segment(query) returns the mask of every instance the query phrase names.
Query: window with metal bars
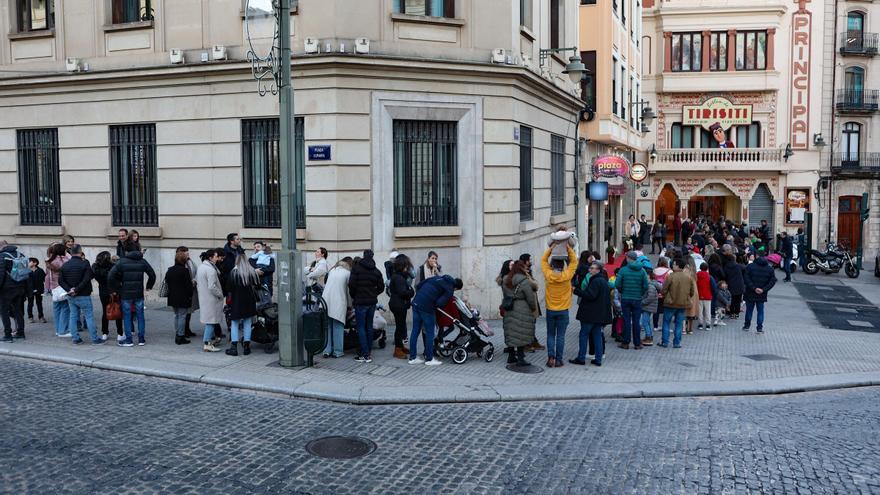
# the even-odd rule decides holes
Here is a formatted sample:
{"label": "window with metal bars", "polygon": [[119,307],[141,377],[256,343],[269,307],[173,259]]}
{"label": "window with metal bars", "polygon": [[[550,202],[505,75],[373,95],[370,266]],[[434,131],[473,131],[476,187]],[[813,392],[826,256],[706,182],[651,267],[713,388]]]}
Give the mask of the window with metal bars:
{"label": "window with metal bars", "polygon": [[394,156],[394,227],[431,226],[458,226],[457,185],[457,122],[443,121],[395,120],[393,126]]}
{"label": "window with metal bars", "polygon": [[[279,149],[280,125],[278,117],[265,119],[242,120],[242,158],[244,227],[249,228],[278,228],[282,227],[281,216],[281,173]],[[294,198],[296,213],[296,228],[304,229],[306,225],[304,177],[305,169],[304,117],[296,117],[294,123],[294,164],[296,171],[296,189]]]}
{"label": "window with metal bars", "polygon": [[557,135],[551,135],[551,215],[560,215],[565,213],[565,138]]}
{"label": "window with metal bars", "polygon": [[57,129],[52,129],[30,129],[17,131],[17,148],[19,187],[20,221],[21,225],[61,225],[58,146]]}
{"label": "window with metal bars", "polygon": [[519,167],[520,189],[520,221],[526,221],[532,220],[534,215],[533,208],[533,142],[532,129],[525,126],[520,126],[520,163]]}
{"label": "window with metal bars", "polygon": [[156,143],[156,135],[155,124],[135,124],[127,125],[109,126],[111,163],[112,215],[113,226],[158,226]]}

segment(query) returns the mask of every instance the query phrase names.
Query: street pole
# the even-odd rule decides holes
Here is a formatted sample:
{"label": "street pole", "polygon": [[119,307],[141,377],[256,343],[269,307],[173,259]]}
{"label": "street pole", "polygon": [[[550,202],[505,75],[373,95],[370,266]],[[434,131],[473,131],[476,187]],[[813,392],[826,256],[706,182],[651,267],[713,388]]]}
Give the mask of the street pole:
{"label": "street pole", "polygon": [[582,180],[582,176],[581,169],[583,162],[581,158],[583,145],[579,135],[580,124],[582,116],[581,110],[575,132],[575,184],[576,232],[578,237],[581,250],[586,250],[589,245],[589,233],[586,226],[585,209],[588,204],[585,192],[586,182]]}
{"label": "street pole", "polygon": [[293,138],[294,128],[294,99],[291,75],[290,0],[278,0],[279,17],[278,15],[280,56],[279,79],[280,124],[279,155],[281,174],[280,190],[281,194],[282,249],[279,255],[279,350],[281,366],[292,367],[304,365],[303,335],[301,326],[302,320],[302,254],[296,250],[296,173]]}

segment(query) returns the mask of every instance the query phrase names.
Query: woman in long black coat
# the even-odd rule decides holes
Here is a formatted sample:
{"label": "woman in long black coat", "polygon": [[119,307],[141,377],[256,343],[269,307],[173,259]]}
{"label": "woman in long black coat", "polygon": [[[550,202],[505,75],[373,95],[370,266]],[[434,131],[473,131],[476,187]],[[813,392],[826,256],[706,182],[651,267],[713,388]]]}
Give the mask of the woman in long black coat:
{"label": "woman in long black coat", "polygon": [[165,281],[168,291],[168,305],[173,308],[175,315],[175,326],[176,332],[175,343],[179,345],[191,343],[185,336],[187,314],[192,304],[194,284],[191,271],[187,265],[188,252],[178,252],[175,256],[175,264],[166,271]]}
{"label": "woman in long black coat", "polygon": [[579,353],[577,358],[569,361],[573,364],[585,365],[588,337],[591,341],[595,352],[595,358],[590,362],[597,366],[601,366],[604,352],[604,326],[612,322],[612,311],[610,287],[601,262],[597,261],[590,265],[590,277],[585,289],[575,287],[575,294],[581,297],[576,317],[581,324],[579,344]]}
{"label": "woman in long black coat", "polygon": [[256,271],[250,264],[243,253],[236,256],[234,269],[230,273],[226,285],[227,293],[231,299],[229,307],[230,311],[231,329],[230,348],[226,350],[226,355],[238,356],[239,331],[243,331],[243,355],[250,355],[250,345],[253,320],[257,313],[256,308],[257,299],[255,291],[260,287],[260,278]]}

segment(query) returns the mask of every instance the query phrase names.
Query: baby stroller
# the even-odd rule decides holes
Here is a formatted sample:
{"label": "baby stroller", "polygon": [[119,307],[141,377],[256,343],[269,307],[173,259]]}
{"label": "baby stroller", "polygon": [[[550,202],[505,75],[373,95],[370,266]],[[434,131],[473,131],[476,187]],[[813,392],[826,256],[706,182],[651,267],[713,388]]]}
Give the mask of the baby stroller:
{"label": "baby stroller", "polygon": [[[453,361],[457,364],[463,364],[467,359],[470,353],[475,353],[487,362],[491,362],[494,357],[494,345],[486,340],[488,335],[480,324],[481,319],[478,311],[472,310],[460,299],[453,297],[445,307],[437,309],[438,334],[435,340],[435,352],[445,357],[452,356]],[[458,335],[452,340],[446,340],[456,327],[459,331]]]}
{"label": "baby stroller", "polygon": [[[344,326],[343,344],[344,350],[359,350],[359,339],[357,329],[355,312],[353,308],[348,308],[346,322]],[[386,330],[385,329],[386,321],[383,314],[386,311],[382,305],[378,305],[376,311],[373,321],[373,338],[377,343],[379,349],[384,349],[387,344]]]}

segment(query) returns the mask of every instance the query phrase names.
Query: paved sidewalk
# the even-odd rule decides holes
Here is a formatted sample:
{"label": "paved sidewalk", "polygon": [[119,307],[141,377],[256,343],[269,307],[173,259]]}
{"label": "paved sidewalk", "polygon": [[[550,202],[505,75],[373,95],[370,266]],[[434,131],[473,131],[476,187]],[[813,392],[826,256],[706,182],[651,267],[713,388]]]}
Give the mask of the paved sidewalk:
{"label": "paved sidewalk", "polygon": [[[354,403],[413,403],[722,395],[775,393],[880,384],[880,330],[868,319],[856,331],[829,329],[821,326],[809,306],[831,311],[837,306],[805,301],[793,284],[785,284],[781,280],[770,294],[764,335],[740,331],[742,321],[728,321],[728,326],[684,337],[683,349],[648,347],[639,351],[618,349],[611,338],[602,368],[569,365],[530,375],[506,371],[500,320],[491,322],[497,334],[493,338],[498,354],[491,364],[472,355],[464,365],[454,365],[449,358],[441,367],[412,366],[392,357],[393,347],[375,351],[373,364],[357,364],[350,355],[340,359],[318,359],[314,368],[284,369],[277,364],[278,354],[265,354],[258,344],[250,356],[228,357],[224,353],[202,353],[199,337],[191,345],[173,345],[172,312],[154,302],[147,310],[147,346],[128,348],[115,347],[114,329],[106,346],[72,345],[68,339],[55,338],[51,323],[28,326],[27,341],[0,345],[0,355],[35,359],[302,397]],[[855,282],[833,277],[794,274],[795,282],[828,286],[831,293],[843,285],[852,287],[873,304],[880,302],[880,286],[867,271]],[[578,327],[574,321],[567,331],[566,358],[576,355]],[[857,306],[855,313],[841,302],[849,320],[859,321],[861,311],[874,312],[877,308]],[[532,363],[543,366],[547,353],[539,352],[527,356]],[[539,320],[538,337],[543,342],[546,336],[543,320]],[[830,291],[814,290],[809,294],[822,294]]]}

